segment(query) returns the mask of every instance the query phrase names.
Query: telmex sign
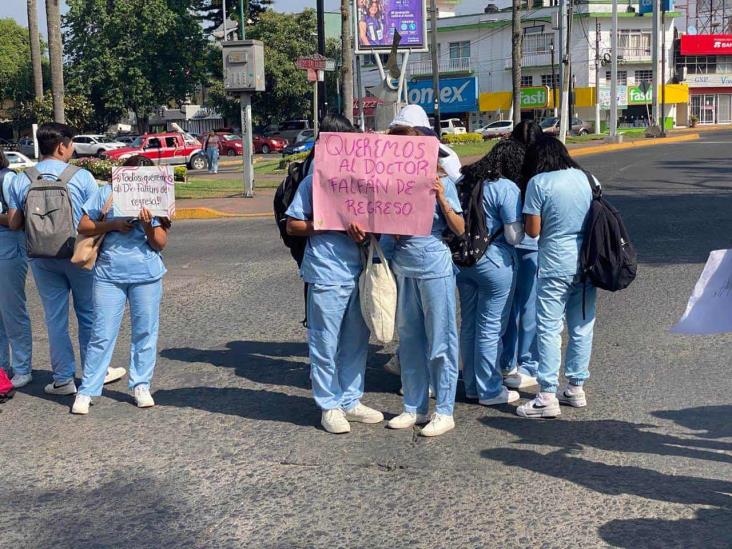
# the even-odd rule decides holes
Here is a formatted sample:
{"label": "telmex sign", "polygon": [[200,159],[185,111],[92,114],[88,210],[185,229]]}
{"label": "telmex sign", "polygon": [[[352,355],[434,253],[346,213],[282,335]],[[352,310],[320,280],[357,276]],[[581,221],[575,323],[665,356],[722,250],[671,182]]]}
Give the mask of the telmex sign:
{"label": "telmex sign", "polygon": [[682,35],[681,40],[681,55],[732,55],[732,35],[718,35]]}
{"label": "telmex sign", "polygon": [[[477,77],[460,77],[458,78],[441,78],[439,83],[440,87],[440,111],[444,113],[454,113],[473,112],[477,110]],[[408,86],[408,98],[410,104],[418,104],[424,108],[427,113],[432,113],[434,109],[434,96],[431,80],[419,80],[414,82],[410,82]]]}

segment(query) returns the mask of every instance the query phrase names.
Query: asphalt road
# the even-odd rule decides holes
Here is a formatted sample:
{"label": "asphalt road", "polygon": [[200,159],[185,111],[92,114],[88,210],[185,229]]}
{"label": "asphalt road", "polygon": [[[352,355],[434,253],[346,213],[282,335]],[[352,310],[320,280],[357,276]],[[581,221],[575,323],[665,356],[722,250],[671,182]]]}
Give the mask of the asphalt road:
{"label": "asphalt road", "polygon": [[[682,337],[668,332],[680,316],[709,251],[730,246],[732,199],[732,132],[708,134],[701,141],[585,158],[581,162],[597,174],[624,215],[641,256],[638,280],[625,293],[601,295],[586,410],[565,409],[559,421],[529,421],[516,418],[513,405],[492,410],[460,401],[455,412],[457,428],[446,436],[426,440],[409,431],[390,431],[382,426],[354,425],[351,435],[333,436],[318,428],[319,414],[311,399],[302,318],[302,292],[293,264],[269,220],[177,222],[169,242],[158,366],[154,385],[155,409],[135,409],[124,382],[108,387],[87,418],[68,414],[71,399],[43,396],[41,387],[49,379],[47,341],[35,290],[29,287],[35,337],[34,384],[0,407],[0,477],[0,547],[577,547],[732,547],[731,337]],[[365,402],[390,416],[400,412],[399,380],[381,370],[390,350],[373,345],[367,374]],[[128,331],[125,326],[113,363],[126,367]]]}

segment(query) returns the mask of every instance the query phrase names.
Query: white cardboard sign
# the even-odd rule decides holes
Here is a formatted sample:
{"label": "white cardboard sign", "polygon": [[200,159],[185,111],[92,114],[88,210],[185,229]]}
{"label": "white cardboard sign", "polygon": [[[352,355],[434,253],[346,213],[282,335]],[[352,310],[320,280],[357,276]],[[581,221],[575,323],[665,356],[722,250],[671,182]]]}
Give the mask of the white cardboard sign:
{"label": "white cardboard sign", "polygon": [[672,328],[672,332],[688,334],[715,334],[732,332],[732,250],[717,250],[711,252],[703,271],[688,302],[686,310],[679,322]]}
{"label": "white cardboard sign", "polygon": [[122,216],[137,217],[144,206],[155,216],[172,218],[175,212],[175,193],[174,178],[172,170],[169,166],[161,166],[145,167],[121,166],[113,169],[112,180],[113,200],[116,214]]}

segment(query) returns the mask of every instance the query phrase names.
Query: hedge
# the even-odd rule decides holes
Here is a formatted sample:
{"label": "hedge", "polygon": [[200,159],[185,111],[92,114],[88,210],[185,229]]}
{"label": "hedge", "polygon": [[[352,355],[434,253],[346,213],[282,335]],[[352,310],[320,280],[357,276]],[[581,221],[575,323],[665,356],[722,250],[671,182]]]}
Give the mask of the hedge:
{"label": "hedge", "polygon": [[298,153],[291,155],[283,157],[280,161],[278,165],[278,170],[283,170],[287,169],[288,165],[293,162],[297,162],[305,160],[310,153],[310,151],[306,151],[304,152]]}
{"label": "hedge", "polygon": [[464,134],[446,134],[442,136],[441,141],[446,144],[458,144],[475,143],[479,143],[483,141],[483,136],[478,133],[466,133]]}
{"label": "hedge", "polygon": [[[69,162],[84,169],[91,173],[95,179],[102,181],[111,181],[113,168],[122,165],[122,162],[115,160],[106,160],[90,157],[83,157],[85,158],[73,159]],[[187,182],[187,166],[175,166],[173,170],[174,174],[174,180],[177,182]]]}

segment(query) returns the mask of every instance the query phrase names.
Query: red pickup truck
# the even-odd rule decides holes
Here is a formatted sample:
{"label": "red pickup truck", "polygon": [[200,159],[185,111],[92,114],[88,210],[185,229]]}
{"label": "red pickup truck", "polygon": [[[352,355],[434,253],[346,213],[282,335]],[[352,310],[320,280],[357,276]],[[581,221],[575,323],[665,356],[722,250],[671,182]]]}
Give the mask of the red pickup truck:
{"label": "red pickup truck", "polygon": [[191,169],[201,170],[207,167],[207,161],[200,142],[188,134],[172,132],[144,134],[133,141],[130,146],[104,152],[101,157],[105,159],[124,161],[133,156],[142,156],[150,160],[157,165],[186,165]]}

